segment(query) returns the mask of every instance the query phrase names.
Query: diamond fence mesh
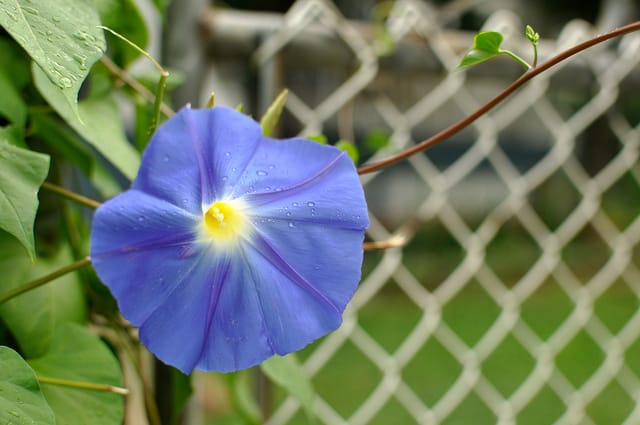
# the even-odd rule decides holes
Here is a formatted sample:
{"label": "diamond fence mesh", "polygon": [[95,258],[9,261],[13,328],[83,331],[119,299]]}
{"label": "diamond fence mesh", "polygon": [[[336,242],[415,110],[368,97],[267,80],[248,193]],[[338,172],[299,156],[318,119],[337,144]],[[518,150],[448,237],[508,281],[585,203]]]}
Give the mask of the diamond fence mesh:
{"label": "diamond fence mesh", "polygon": [[[544,73],[455,138],[404,163],[362,178],[371,207],[370,240],[380,241],[399,236],[407,241],[405,246],[366,253],[363,280],[340,329],[302,352],[300,357],[317,390],[314,412],[320,424],[640,424],[640,223],[640,170],[638,159],[640,136],[640,36],[634,33],[610,44],[599,46]],[[442,31],[437,21],[438,14],[419,1],[396,0],[388,17],[370,32],[345,19],[328,0],[299,0],[256,44],[258,103],[263,108],[282,86],[290,88],[283,133],[326,133],[331,141],[342,137],[354,140],[371,160],[382,158],[409,146],[475,110],[523,71],[505,60],[464,72],[455,71],[462,53],[471,43],[471,35]],[[541,60],[595,34],[591,26],[574,21],[565,26],[557,40],[541,40]],[[306,415],[294,397],[275,393],[267,425],[307,423]],[[527,52],[521,24],[509,13],[496,13],[486,23],[484,28],[502,31],[518,52]]]}

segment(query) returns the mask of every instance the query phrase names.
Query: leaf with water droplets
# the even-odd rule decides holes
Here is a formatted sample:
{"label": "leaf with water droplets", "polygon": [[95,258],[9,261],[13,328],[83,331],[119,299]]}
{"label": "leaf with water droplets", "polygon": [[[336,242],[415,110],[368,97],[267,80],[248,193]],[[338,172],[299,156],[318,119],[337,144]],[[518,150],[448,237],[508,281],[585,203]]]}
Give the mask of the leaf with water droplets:
{"label": "leaf with water droplets", "polygon": [[35,423],[45,425],[56,425],[54,414],[41,392],[35,373],[18,353],[7,347],[0,345],[0,424],[20,424]]}
{"label": "leaf with water droplets", "polygon": [[[101,57],[105,49],[105,41],[102,31],[96,27],[101,23],[95,7],[91,0],[6,0],[0,3],[0,24],[24,49],[59,89],[73,111],[77,115],[77,94],[92,65]],[[75,57],[82,57],[83,61],[78,61]]]}

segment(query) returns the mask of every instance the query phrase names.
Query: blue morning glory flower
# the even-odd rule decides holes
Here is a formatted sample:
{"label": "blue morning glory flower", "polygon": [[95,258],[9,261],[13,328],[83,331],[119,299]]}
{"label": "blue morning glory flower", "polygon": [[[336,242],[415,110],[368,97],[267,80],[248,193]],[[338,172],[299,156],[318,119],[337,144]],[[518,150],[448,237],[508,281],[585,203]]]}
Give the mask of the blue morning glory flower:
{"label": "blue morning glory flower", "polygon": [[250,367],[272,356],[298,350],[341,325],[342,315],[360,280],[364,231],[368,225],[366,202],[356,171],[349,157],[336,148],[301,139],[275,140],[262,135],[259,124],[233,109],[218,107],[204,110],[183,109],[159,128],[143,155],[140,169],[131,189],[104,203],[95,213],[91,235],[91,259],[98,276],[110,288],[124,317],[139,328],[140,341],[161,360],[189,374],[193,369],[231,371]]}

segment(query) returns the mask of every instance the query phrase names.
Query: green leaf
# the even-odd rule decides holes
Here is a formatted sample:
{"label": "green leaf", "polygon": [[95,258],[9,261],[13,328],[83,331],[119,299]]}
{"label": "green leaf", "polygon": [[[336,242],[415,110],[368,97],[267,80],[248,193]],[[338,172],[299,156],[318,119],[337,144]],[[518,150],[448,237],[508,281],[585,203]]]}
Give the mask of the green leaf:
{"label": "green leaf", "polygon": [[[0,316],[12,333],[26,356],[31,358],[43,355],[49,348],[55,328],[60,323],[71,321],[82,323],[86,320],[86,306],[82,286],[73,272],[10,300],[0,306]],[[0,292],[4,293],[35,278],[43,276],[72,262],[72,258],[66,250],[62,250],[52,259],[39,259],[34,265],[18,248],[18,243],[12,238],[0,233],[0,268],[3,278],[0,284]]]}
{"label": "green leaf", "polygon": [[313,141],[320,144],[324,145],[328,143],[327,137],[325,135],[321,134],[317,134],[313,135],[305,136],[306,139]]}
{"label": "green leaf", "polygon": [[36,136],[53,148],[57,153],[61,154],[64,158],[83,172],[89,179],[93,185],[105,199],[110,198],[121,192],[122,188],[118,184],[105,168],[103,163],[93,155],[86,143],[81,139],[79,135],[63,123],[59,118],[47,113],[32,113],[30,116],[30,128],[32,132],[32,136]]}
{"label": "green leaf", "polygon": [[260,121],[262,129],[263,135],[270,136],[275,128],[280,118],[284,105],[285,105],[288,92],[285,88],[276,98],[273,102],[268,108],[266,112]]}
{"label": "green leaf", "polygon": [[283,357],[276,355],[263,362],[260,366],[263,372],[275,383],[283,388],[300,402],[309,417],[313,417],[313,410],[312,405],[315,394],[311,383],[294,354],[290,354]]}
{"label": "green leaf", "polygon": [[537,45],[538,42],[540,38],[540,36],[530,25],[526,25],[525,32],[525,34],[527,38],[533,45]]}
{"label": "green leaf", "polygon": [[390,137],[389,133],[383,130],[377,129],[372,129],[366,136],[363,144],[366,150],[372,153],[374,153],[384,148],[388,145],[390,141]]}
{"label": "green leaf", "polygon": [[21,89],[27,86],[31,80],[30,73],[30,67],[32,61],[22,48],[9,37],[0,37],[0,68],[14,85],[16,88]]}
{"label": "green leaf", "polygon": [[42,393],[34,372],[19,354],[7,347],[0,346],[0,423],[5,424],[28,425],[26,424],[56,425],[54,414]]}
{"label": "green leaf", "polygon": [[[42,357],[28,362],[39,376],[88,383],[122,386],[120,367],[117,360],[107,346],[96,336],[83,327],[72,323],[64,323],[56,329],[49,351]],[[89,424],[94,425],[121,425],[123,417],[123,397],[115,393],[87,390],[42,383],[42,391],[55,414],[57,425]]]}
{"label": "green leaf", "polygon": [[0,139],[0,228],[5,230],[17,238],[34,260],[35,256],[35,245],[33,233],[33,224],[39,203],[37,195],[40,186],[48,174],[49,164],[49,156],[20,148]]}
{"label": "green leaf", "polygon": [[489,53],[493,53],[496,54],[500,52],[500,46],[503,40],[503,37],[501,33],[493,31],[479,32],[474,38],[474,49],[475,49]]}
{"label": "green leaf", "polygon": [[96,27],[101,24],[92,0],[5,0],[0,3],[0,24],[25,50],[44,72],[61,94],[72,112],[77,113],[77,94],[92,65],[101,57],[105,49],[104,33]]}
{"label": "green leaf", "polygon": [[4,116],[18,128],[24,128],[26,122],[27,112],[27,106],[19,92],[7,75],[4,72],[4,70],[0,69],[0,93],[3,93],[0,96],[0,116]]}
{"label": "green leaf", "polygon": [[4,142],[10,144],[19,148],[28,149],[28,147],[24,139],[23,133],[23,129],[19,129],[13,126],[8,126],[6,127],[0,127],[0,143]]}
{"label": "green leaf", "polygon": [[100,153],[126,176],[131,180],[135,177],[140,161],[140,155],[127,140],[122,121],[117,105],[113,97],[109,95],[105,95],[98,97],[91,97],[79,103],[78,107],[80,120],[62,99],[59,91],[45,76],[43,72],[36,66],[32,70],[37,88],[47,101],[66,122]]}
{"label": "green leaf", "polygon": [[253,424],[257,425],[262,423],[262,416],[259,404],[256,399],[253,386],[247,371],[240,371],[226,375],[228,382],[228,386],[231,390],[233,406],[233,410],[239,414],[242,418],[244,423]]}
{"label": "green leaf", "polygon": [[347,153],[347,154],[356,165],[359,158],[359,152],[358,148],[354,144],[349,141],[345,140],[340,140],[334,145],[339,149]]}
{"label": "green leaf", "polygon": [[481,32],[475,35],[473,49],[465,55],[458,67],[461,68],[472,66],[492,58],[502,53],[500,49],[500,45],[503,40],[503,36],[499,32],[489,31],[487,32]]}
{"label": "green leaf", "polygon": [[[103,25],[117,32],[143,49],[148,45],[148,33],[145,21],[138,8],[133,0],[95,0],[96,5]],[[122,67],[125,67],[140,56],[139,52],[123,41],[115,37],[109,38],[109,55],[111,59]]]}

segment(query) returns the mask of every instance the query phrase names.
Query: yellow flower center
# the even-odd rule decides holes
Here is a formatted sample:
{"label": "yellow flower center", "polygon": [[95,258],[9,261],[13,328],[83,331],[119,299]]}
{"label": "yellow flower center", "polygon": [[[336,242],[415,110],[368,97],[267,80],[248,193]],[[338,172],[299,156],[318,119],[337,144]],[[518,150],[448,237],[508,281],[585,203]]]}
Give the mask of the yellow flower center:
{"label": "yellow flower center", "polygon": [[246,225],[246,221],[239,205],[234,205],[233,201],[217,201],[211,205],[207,211],[203,215],[203,228],[205,235],[215,242],[232,242],[245,231]]}

